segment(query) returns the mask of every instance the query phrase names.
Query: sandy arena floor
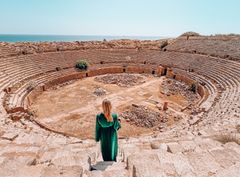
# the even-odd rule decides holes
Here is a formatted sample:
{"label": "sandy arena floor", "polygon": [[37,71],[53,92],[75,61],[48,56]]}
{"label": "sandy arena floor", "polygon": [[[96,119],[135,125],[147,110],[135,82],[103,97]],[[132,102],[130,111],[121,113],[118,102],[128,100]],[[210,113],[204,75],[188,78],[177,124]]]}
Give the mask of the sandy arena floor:
{"label": "sandy arena floor", "polygon": [[[77,136],[82,139],[94,137],[94,132],[96,117],[95,119],[97,113],[101,112],[101,103],[104,98],[108,98],[113,103],[113,111],[119,114],[125,110],[125,109],[133,104],[139,104],[156,107],[156,102],[161,103],[167,100],[170,108],[180,109],[188,104],[186,100],[179,95],[171,96],[168,98],[160,93],[160,86],[164,78],[155,77],[150,75],[148,76],[144,76],[144,82],[134,86],[128,87],[121,87],[115,84],[105,84],[97,81],[92,77],[76,81],[73,83],[56,89],[51,89],[45,92],[37,98],[30,108],[34,111],[37,120],[43,124],[56,130]],[[153,130],[142,127],[138,127],[122,120],[122,128],[119,132],[119,136],[124,136],[124,137],[141,135],[151,133]],[[106,95],[98,96],[92,93],[97,89],[95,88],[100,88],[106,90]]]}

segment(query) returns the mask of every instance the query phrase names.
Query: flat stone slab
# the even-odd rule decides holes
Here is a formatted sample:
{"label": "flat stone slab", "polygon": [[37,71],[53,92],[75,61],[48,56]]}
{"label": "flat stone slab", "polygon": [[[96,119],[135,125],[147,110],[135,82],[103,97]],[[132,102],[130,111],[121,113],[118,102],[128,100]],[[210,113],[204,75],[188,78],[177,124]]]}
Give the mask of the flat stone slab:
{"label": "flat stone slab", "polygon": [[108,167],[113,165],[115,163],[112,161],[104,161],[102,162],[98,162],[97,164],[93,165],[92,164],[91,170],[98,170],[103,171],[107,169]]}
{"label": "flat stone slab", "polygon": [[16,170],[17,169],[12,169],[11,167],[2,169],[1,174],[0,172],[0,177],[42,177],[78,177],[82,176],[83,171],[81,167],[82,166],[68,166],[64,167],[60,166],[50,166],[39,165],[35,166],[24,166]]}
{"label": "flat stone slab", "polygon": [[10,132],[6,132],[8,133],[4,133],[1,137],[2,139],[6,139],[7,140],[12,141],[19,136],[18,135],[18,134]]}

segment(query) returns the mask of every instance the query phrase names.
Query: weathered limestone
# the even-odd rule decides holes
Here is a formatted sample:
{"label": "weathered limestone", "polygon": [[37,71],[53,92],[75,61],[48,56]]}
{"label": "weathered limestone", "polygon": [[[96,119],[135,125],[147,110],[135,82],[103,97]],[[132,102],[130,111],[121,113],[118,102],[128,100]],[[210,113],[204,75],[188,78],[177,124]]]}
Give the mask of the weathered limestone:
{"label": "weathered limestone", "polygon": [[83,172],[82,168],[79,166],[69,166],[65,167],[59,166],[52,166],[39,165],[35,166],[23,166],[17,170],[12,168],[6,169],[1,169],[1,172],[0,177],[17,177],[15,176],[21,177],[25,177],[29,176],[34,177],[59,177],[57,176],[66,177],[77,177],[82,176]]}
{"label": "weathered limestone", "polygon": [[64,138],[60,136],[54,136],[50,135],[49,137],[42,136],[43,140],[37,141],[32,141],[29,136],[20,135],[12,141],[17,144],[10,143],[10,140],[1,141],[0,160],[0,167],[4,172],[2,176],[31,176],[41,177],[48,176],[56,176],[60,174],[60,176],[87,176],[91,177],[98,176],[108,177],[113,176],[190,176],[207,176],[211,175],[222,176],[237,176],[239,171],[240,148],[238,144],[234,143],[228,143],[224,145],[215,140],[198,137],[193,139],[185,140],[181,137],[177,138],[171,142],[162,139],[146,137],[142,139],[121,140],[120,145],[118,162],[101,162],[99,151],[99,147],[91,143],[81,143],[78,139],[70,138]]}
{"label": "weathered limestone", "polygon": [[167,71],[166,77],[170,78],[174,78],[175,76],[174,72],[173,72],[172,68],[168,68]]}
{"label": "weathered limestone", "polygon": [[156,74],[157,76],[161,76],[164,75],[164,70],[165,68],[161,66],[158,66],[156,70]]}
{"label": "weathered limestone", "polygon": [[[127,166],[132,176],[175,176],[206,176],[220,174],[219,171],[223,171],[226,175],[229,168],[229,173],[236,177],[237,173],[237,169],[235,164],[239,162],[239,154],[235,151],[229,151],[225,148],[214,150],[203,150],[200,148],[202,144],[208,145],[209,147],[213,144],[218,142],[208,139],[204,139],[198,138],[198,142],[192,141],[183,141],[166,143],[168,148],[156,150],[142,150],[135,152],[128,156],[127,161]],[[173,151],[173,143],[176,146],[177,150]],[[231,154],[235,154],[235,157],[233,157]],[[225,153],[230,153],[230,154],[223,154]],[[143,159],[145,160],[138,160]]]}
{"label": "weathered limestone", "polygon": [[18,134],[10,132],[9,133],[5,133],[0,137],[3,139],[9,140],[12,141],[19,136],[18,135]]}
{"label": "weathered limestone", "polygon": [[[234,138],[226,136],[218,141],[211,140],[211,136],[216,134],[233,133],[238,135],[239,131],[237,127],[240,123],[240,100],[239,93],[240,89],[239,54],[239,37],[224,37],[189,37],[187,41],[183,39],[179,39],[169,44],[160,52],[161,41],[137,41],[125,40],[105,42],[42,43],[34,43],[18,44],[0,43],[0,100],[0,176],[31,176],[35,177],[54,176],[159,176],[239,176],[240,172],[240,150],[238,136]],[[131,73],[152,74],[159,77],[163,75],[182,81],[190,85],[196,80],[198,84],[197,91],[201,97],[201,101],[195,105],[190,105],[183,110],[192,115],[184,118],[167,129],[155,131],[153,136],[146,136],[139,138],[131,138],[120,141],[120,151],[119,156],[124,155],[117,163],[99,162],[99,148],[93,140],[82,140],[59,135],[41,128],[33,122],[24,119],[29,119],[27,107],[40,94],[56,84],[67,82],[71,80],[109,73]],[[88,72],[76,72],[73,67],[78,58],[86,58],[91,66]],[[9,113],[25,112],[27,116],[20,114],[12,115],[13,122],[7,114],[6,109]],[[96,170],[90,171],[95,166]]]}
{"label": "weathered limestone", "polygon": [[[238,60],[239,62],[239,53],[236,46],[239,46],[239,36],[231,36],[223,35],[221,36],[199,36],[189,37],[187,41],[184,37],[180,37],[175,40],[171,44],[166,47],[167,51],[177,51],[182,52],[199,54],[212,56],[224,58],[232,60]],[[223,49],[228,49],[226,50],[221,50]],[[227,52],[230,51],[232,52]]]}
{"label": "weathered limestone", "polygon": [[92,171],[87,175],[90,177],[122,177],[129,176],[129,172],[126,170],[126,166],[125,163],[121,162],[100,162],[95,165],[92,166]]}
{"label": "weathered limestone", "polygon": [[163,111],[166,111],[168,108],[168,102],[164,102],[163,109]]}
{"label": "weathered limestone", "polygon": [[[127,160],[127,169],[132,172],[131,175],[131,176],[138,177],[157,176],[167,176],[167,175],[164,171],[164,169],[162,165],[161,166],[160,161],[157,155],[151,152],[150,153],[144,152],[140,153],[142,154],[134,154],[129,156]],[[175,172],[170,167],[171,173],[171,175],[174,175]],[[140,160],[140,159],[144,159],[145,160]]]}

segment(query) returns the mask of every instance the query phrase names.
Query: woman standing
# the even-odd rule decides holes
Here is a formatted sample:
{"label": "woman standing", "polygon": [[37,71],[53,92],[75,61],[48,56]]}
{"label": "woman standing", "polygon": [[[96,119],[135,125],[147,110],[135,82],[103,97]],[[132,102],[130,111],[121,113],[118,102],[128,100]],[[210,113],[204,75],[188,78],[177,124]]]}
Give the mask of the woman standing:
{"label": "woman standing", "polygon": [[110,101],[106,99],[102,101],[102,106],[103,112],[97,115],[96,118],[96,126],[95,139],[98,143],[99,139],[101,143],[101,148],[102,156],[104,161],[116,161],[116,159],[118,151],[118,137],[117,132],[121,127],[120,123],[118,120],[117,114],[115,114],[111,112],[112,106]]}

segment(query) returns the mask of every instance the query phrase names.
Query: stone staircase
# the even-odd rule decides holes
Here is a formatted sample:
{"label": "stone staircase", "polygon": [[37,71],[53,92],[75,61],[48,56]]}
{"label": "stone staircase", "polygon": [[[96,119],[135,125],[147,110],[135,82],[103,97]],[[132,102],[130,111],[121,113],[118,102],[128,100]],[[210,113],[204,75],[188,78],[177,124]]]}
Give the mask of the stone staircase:
{"label": "stone staircase", "polygon": [[186,134],[180,133],[180,136],[171,132],[166,132],[156,135],[147,136],[138,138],[119,139],[119,152],[117,162],[103,162],[101,157],[99,144],[97,144],[92,140],[82,140],[49,132],[25,120],[23,127],[19,122],[11,123],[12,127],[5,132],[0,132],[0,168],[1,170],[0,177],[46,177],[44,176],[53,177],[73,177],[77,176],[90,177],[119,177],[123,176],[136,177],[151,177],[170,176],[183,177],[187,176],[192,177],[218,176],[227,177],[238,177],[240,173],[240,145],[233,141],[224,144],[210,137],[196,136],[190,133]]}
{"label": "stone staircase", "polygon": [[129,176],[129,173],[126,168],[126,164],[123,162],[98,162],[98,163],[94,165],[92,171],[86,176],[91,177],[124,177]]}
{"label": "stone staircase", "polygon": [[129,176],[129,172],[126,168],[126,163],[124,162],[124,158],[123,153],[121,148],[119,148],[119,152],[117,158],[117,162],[113,162],[109,161],[104,162],[101,156],[100,147],[98,147],[98,157],[96,163],[91,166],[91,171],[85,176],[92,177],[124,177]]}
{"label": "stone staircase", "polygon": [[123,148],[123,153],[125,157],[129,174],[132,177],[176,176],[180,177],[181,176],[185,177],[186,176],[192,177],[195,176],[199,177],[212,176],[232,176],[239,176],[240,172],[240,146],[233,142],[231,142],[224,144],[209,138],[203,138],[197,137],[191,140],[183,140],[170,142],[154,141],[150,143],[145,143],[145,146],[137,145],[127,146]]}
{"label": "stone staircase", "polygon": [[28,121],[22,121],[22,123],[18,122],[15,123],[11,122],[8,130],[0,129],[0,177],[46,177],[44,176],[53,177],[59,176],[70,177],[78,177],[89,171],[92,163],[95,163],[97,151],[96,143],[91,140],[87,140],[83,141],[76,138],[63,136],[61,135],[49,132]]}

